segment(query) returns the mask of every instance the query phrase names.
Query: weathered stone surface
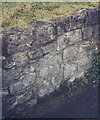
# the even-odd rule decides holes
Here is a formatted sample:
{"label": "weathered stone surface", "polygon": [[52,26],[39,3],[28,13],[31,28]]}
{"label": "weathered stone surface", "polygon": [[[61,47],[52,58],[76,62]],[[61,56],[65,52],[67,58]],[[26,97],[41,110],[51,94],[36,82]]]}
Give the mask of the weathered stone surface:
{"label": "weathered stone surface", "polygon": [[[29,91],[28,94],[22,94],[18,96],[17,97],[15,100],[15,102],[11,105],[14,106],[15,106],[19,104],[23,103],[29,99],[30,99],[30,98],[32,95],[32,90],[29,94]],[[26,98],[26,96],[27,96],[27,97]]]}
{"label": "weathered stone surface", "polygon": [[35,98],[29,101],[28,102],[29,107],[33,107],[37,102],[37,99]]}
{"label": "weathered stone surface", "polygon": [[66,36],[63,35],[63,36],[58,37],[57,42],[57,50],[61,50],[65,48],[66,48],[68,40],[67,41]]}
{"label": "weathered stone surface", "polygon": [[73,76],[69,78],[68,82],[73,82],[75,79],[75,77]]}
{"label": "weathered stone surface", "polygon": [[62,26],[60,22],[59,25],[57,27],[57,32],[59,36],[63,34],[64,32],[64,25]]}
{"label": "weathered stone surface", "polygon": [[80,9],[77,9],[77,11],[76,9],[77,13],[71,13],[73,14],[69,17],[70,21],[69,22],[70,26],[70,30],[75,30],[81,28],[82,26],[87,24],[87,13],[88,9],[84,8]]}
{"label": "weathered stone surface", "polygon": [[80,72],[75,72],[74,75],[73,75],[69,78],[68,82],[72,82],[77,78],[82,78],[80,77],[84,76],[84,71]]}
{"label": "weathered stone surface", "polygon": [[37,82],[39,86],[39,89],[38,94],[40,97],[44,95],[45,93],[49,93],[49,92],[54,90],[56,87],[60,86],[60,82],[62,81],[61,76],[60,65],[58,64],[61,64],[61,55],[57,55],[55,56],[51,55],[47,55],[45,58],[40,60],[39,62],[39,66],[37,67],[38,75]]}
{"label": "weathered stone surface", "polygon": [[4,70],[3,68],[2,73],[2,77],[3,75],[2,80],[2,85],[3,87],[7,87],[12,84],[12,83],[17,81],[18,80],[22,73],[22,67],[18,67],[20,68],[15,68],[12,70],[13,69],[8,70]]}
{"label": "weathered stone surface", "polygon": [[53,24],[47,24],[43,22],[38,21],[37,23],[36,21],[35,30],[35,34],[37,39],[36,44],[41,45],[39,44],[44,44],[52,41],[55,40],[55,36],[54,33],[55,35],[54,31],[55,33],[54,28],[52,25]]}
{"label": "weathered stone surface", "polygon": [[76,69],[77,66],[74,64],[66,64],[68,63],[64,64],[64,79],[69,79],[70,77],[71,76],[75,73]]}
{"label": "weathered stone surface", "polygon": [[78,65],[78,72],[83,71],[84,71],[90,68],[92,64],[91,63],[91,59],[87,57],[82,59],[81,59],[77,61],[76,61]]}
{"label": "weathered stone surface", "polygon": [[13,58],[12,57],[8,57],[10,58],[3,60],[2,64],[3,62],[3,68],[6,69],[11,69],[15,67],[15,62]]}
{"label": "weathered stone surface", "polygon": [[55,50],[55,42],[54,42],[50,44],[48,44],[45,46],[43,46],[41,47],[43,51],[43,53],[48,53],[54,50]]}
{"label": "weathered stone surface", "polygon": [[82,36],[81,31],[80,29],[77,30],[65,33],[65,35],[67,39],[68,41],[69,39],[69,44],[74,44],[74,43],[82,40]]}
{"label": "weathered stone surface", "polygon": [[87,27],[84,27],[82,31],[83,33],[83,39],[86,39],[92,36],[93,34],[93,27],[89,26],[85,26]]}
{"label": "weathered stone surface", "polygon": [[100,25],[98,24],[93,26],[94,32],[93,30],[94,37],[97,41],[96,42],[98,46],[99,40],[100,36],[99,38]]}
{"label": "weathered stone surface", "polygon": [[70,27],[68,27],[69,23],[69,19],[65,16],[66,17],[61,17],[51,20],[53,23],[55,27],[55,31],[58,37],[59,36],[64,34],[65,31],[66,33],[66,27],[69,31],[70,29]]}
{"label": "weathered stone surface", "polygon": [[[12,105],[13,107],[19,104],[21,104],[28,101],[28,100],[32,99],[34,102],[33,103],[33,105],[37,103],[37,97],[35,92],[37,92],[37,88],[33,85],[34,89],[32,87],[31,91],[30,89],[26,89],[26,92],[23,93],[17,96],[15,96],[15,99]],[[29,102],[28,104],[32,104],[32,103]],[[34,91],[34,92],[33,93],[33,91]],[[27,96],[27,97],[26,98],[26,96]],[[32,101],[31,100],[31,102],[32,102]]]}
{"label": "weathered stone surface", "polygon": [[93,49],[95,49],[95,42],[93,41],[87,41],[89,40],[85,41],[81,43],[79,48],[79,52],[82,52],[87,51],[87,52]]}
{"label": "weathered stone surface", "polygon": [[16,83],[11,85],[10,88],[11,95],[12,94],[16,92],[20,91],[24,89],[30,85],[36,82],[36,78],[35,80],[36,74],[35,73],[31,73],[24,76],[21,76],[20,79],[20,81],[16,82]]}
{"label": "weathered stone surface", "polygon": [[15,65],[16,67],[25,66],[27,64],[28,58],[28,51],[27,50],[23,52],[19,52],[13,55],[12,56],[13,60],[14,58]]}
{"label": "weathered stone surface", "polygon": [[32,64],[30,65],[24,66],[22,70],[22,74],[27,74],[35,72],[35,69],[37,65],[36,64]]}
{"label": "weathered stone surface", "polygon": [[[60,54],[56,55],[55,56],[51,54],[52,55],[46,55],[43,60],[42,58],[39,62],[39,65],[37,69],[40,71],[40,75],[42,75],[42,76],[52,73],[50,74],[54,73],[55,74],[56,73],[55,69],[59,69],[58,70],[60,69],[59,64],[61,64],[61,55]],[[56,63],[58,64],[55,64]],[[57,67],[54,67],[55,66]],[[47,71],[46,72],[46,70],[47,70]],[[52,70],[53,70],[53,71],[52,72]],[[43,72],[44,72],[44,73],[43,74]]]}
{"label": "weathered stone surface", "polygon": [[76,44],[75,46],[67,47],[68,48],[64,49],[63,54],[63,58],[66,59],[73,56],[76,56],[78,52],[78,46]]}
{"label": "weathered stone surface", "polygon": [[87,25],[93,25],[98,23],[99,17],[100,8],[98,7],[99,8],[89,10],[88,13],[88,21]]}
{"label": "weathered stone surface", "polygon": [[38,59],[39,57],[43,56],[43,53],[41,49],[37,49],[37,50],[30,51],[28,54],[29,59],[34,60],[34,59]]}
{"label": "weathered stone surface", "polygon": [[[69,40],[70,44],[73,44],[74,43],[82,40],[82,34],[80,29],[74,31],[68,32],[67,36],[70,41]],[[71,36],[72,36],[72,37],[71,38]]]}
{"label": "weathered stone surface", "polygon": [[[32,106],[37,103],[38,98],[43,97],[43,96],[52,92],[59,87],[60,87],[60,83],[64,80],[68,80],[70,82],[74,82],[75,78],[79,78],[84,75],[87,69],[91,67],[91,60],[93,53],[94,49],[97,49],[97,44],[99,44],[98,35],[98,29],[100,29],[97,24],[97,21],[92,21],[98,18],[94,13],[98,14],[96,9],[92,11],[93,10],[87,9],[81,9],[74,13],[69,16],[66,16],[62,18],[59,18],[53,22],[49,23],[44,22],[40,21],[34,22],[34,25],[30,26],[29,28],[25,29],[14,28],[8,29],[2,32],[3,36],[3,73],[2,76],[3,80],[2,84],[3,90],[3,105],[5,105],[7,111],[17,107],[21,104],[22,108],[25,106]],[[91,16],[93,11],[94,17]],[[2,62],[2,58],[0,58],[1,63]]]}
{"label": "weathered stone surface", "polygon": [[7,31],[7,33],[3,35],[3,48],[5,49],[6,47],[7,51],[6,50],[7,54],[14,54],[14,53],[29,49],[30,48],[32,47],[32,43],[33,41],[34,43],[35,39],[32,34],[32,30],[30,29],[22,29],[24,30],[18,29],[20,30],[14,29],[15,30],[10,29],[8,33]]}
{"label": "weathered stone surface", "polygon": [[88,57],[88,53],[85,51],[80,53],[76,56],[76,59],[81,59],[85,57]]}
{"label": "weathered stone surface", "polygon": [[67,32],[71,30],[70,23],[70,18],[69,17],[65,17],[65,31]]}
{"label": "weathered stone surface", "polygon": [[79,78],[83,76],[84,76],[84,71],[77,73],[75,73],[75,78]]}
{"label": "weathered stone surface", "polygon": [[0,97],[2,94],[2,97],[6,97],[9,93],[7,89],[5,90],[0,91]]}
{"label": "weathered stone surface", "polygon": [[[19,93],[14,94],[12,95],[13,94],[8,94],[8,96],[3,97],[3,111],[8,112],[8,111],[13,109],[14,107],[16,112],[18,107],[19,109],[19,105],[21,105],[21,109],[23,109],[23,105],[24,107],[28,105],[29,105],[30,101],[33,100],[34,101],[33,105],[37,102],[34,102],[37,101],[37,85],[35,84],[31,84],[31,86],[29,86],[26,88],[25,89],[25,90]],[[5,110],[6,105],[7,107]]]}

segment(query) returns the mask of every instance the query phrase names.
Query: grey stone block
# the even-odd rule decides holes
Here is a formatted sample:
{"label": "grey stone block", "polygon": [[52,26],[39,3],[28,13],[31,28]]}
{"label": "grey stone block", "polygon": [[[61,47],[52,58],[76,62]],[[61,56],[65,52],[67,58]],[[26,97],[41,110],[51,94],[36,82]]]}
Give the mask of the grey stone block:
{"label": "grey stone block", "polygon": [[64,49],[63,54],[63,58],[66,59],[73,56],[76,56],[78,52],[78,46],[76,44],[75,46],[71,46]]}
{"label": "grey stone block", "polygon": [[91,59],[87,57],[86,58],[78,60],[77,62],[78,66],[78,71],[81,72],[79,71],[84,71],[90,68],[92,64],[91,63]]}
{"label": "grey stone block", "polygon": [[23,52],[19,52],[13,55],[12,56],[13,60],[14,58],[15,65],[16,67],[25,66],[27,64],[28,58],[28,51],[27,50]]}
{"label": "grey stone block", "polygon": [[22,71],[22,67],[18,67],[20,68],[17,68],[6,70],[3,69],[2,72],[2,77],[3,75],[2,82],[2,87],[7,87],[15,82],[17,81],[15,80],[17,80],[21,77]]}
{"label": "grey stone block", "polygon": [[76,71],[76,66],[77,68],[76,64],[64,64],[64,79],[66,79],[70,78],[70,76],[74,75],[74,74]]}
{"label": "grey stone block", "polygon": [[43,53],[41,49],[37,49],[37,50],[30,51],[28,54],[29,59],[34,60],[34,59],[38,59],[39,57],[43,56]]}
{"label": "grey stone block", "polygon": [[69,44],[75,44],[77,42],[82,40],[82,34],[80,29],[72,31],[66,33],[66,37],[68,41],[69,39]]}
{"label": "grey stone block", "polygon": [[36,44],[41,45],[39,44],[44,44],[52,41],[56,39],[55,38],[54,31],[55,33],[54,28],[52,25],[53,24],[48,24],[43,22],[43,23],[39,21],[37,23],[36,21],[35,30],[36,40],[37,38],[36,43]]}
{"label": "grey stone block", "polygon": [[43,46],[41,47],[43,51],[43,53],[48,53],[54,50],[55,50],[55,42],[52,43],[45,46]]}
{"label": "grey stone block", "polygon": [[29,107],[33,107],[37,102],[37,99],[35,98],[29,101],[28,102]]}
{"label": "grey stone block", "polygon": [[92,36],[93,34],[93,27],[89,26],[85,26],[87,27],[84,27],[82,31],[83,33],[83,39],[86,39]]}
{"label": "grey stone block", "polygon": [[12,94],[16,92],[19,92],[27,87],[32,84],[36,82],[36,74],[35,73],[31,73],[24,76],[21,76],[19,81],[15,83],[10,86],[10,93]]}
{"label": "grey stone block", "polygon": [[39,66],[37,68],[37,74],[38,72],[37,78],[37,82],[39,86],[38,90],[39,88],[38,94],[40,97],[44,95],[45,93],[47,94],[53,91],[56,87],[60,86],[60,82],[62,81],[61,74],[62,76],[60,68],[61,60],[61,56],[60,54],[58,55],[53,56],[55,55],[47,55],[43,60],[42,58],[39,62]]}
{"label": "grey stone block", "polygon": [[65,48],[66,48],[67,44],[68,40],[67,42],[66,36],[63,35],[63,36],[58,37],[57,42],[57,50],[61,50]]}
{"label": "grey stone block", "polygon": [[87,52],[93,49],[95,49],[95,44],[96,46],[95,42],[87,40],[88,41],[85,41],[81,43],[80,44],[79,48],[79,52]]}

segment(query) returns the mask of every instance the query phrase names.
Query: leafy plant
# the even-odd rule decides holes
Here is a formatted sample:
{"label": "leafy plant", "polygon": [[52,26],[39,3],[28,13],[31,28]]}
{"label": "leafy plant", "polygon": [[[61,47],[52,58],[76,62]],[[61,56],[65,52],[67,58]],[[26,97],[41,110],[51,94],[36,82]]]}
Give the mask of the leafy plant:
{"label": "leafy plant", "polygon": [[99,70],[100,66],[100,51],[98,50],[96,50],[93,54],[92,62],[92,66],[91,69],[88,70],[85,76],[88,80],[93,82],[94,83],[98,83],[100,78],[100,73],[99,75],[100,69]]}
{"label": "leafy plant", "polygon": [[88,83],[88,79],[85,77],[81,77],[82,81],[83,82],[87,84]]}
{"label": "leafy plant", "polygon": [[61,94],[62,97],[65,97],[70,98],[72,95],[72,91],[75,90],[76,90],[77,86],[76,87],[76,83],[72,82],[73,83],[68,83],[67,79],[65,82],[64,80],[61,84],[60,89],[58,89],[58,93]]}

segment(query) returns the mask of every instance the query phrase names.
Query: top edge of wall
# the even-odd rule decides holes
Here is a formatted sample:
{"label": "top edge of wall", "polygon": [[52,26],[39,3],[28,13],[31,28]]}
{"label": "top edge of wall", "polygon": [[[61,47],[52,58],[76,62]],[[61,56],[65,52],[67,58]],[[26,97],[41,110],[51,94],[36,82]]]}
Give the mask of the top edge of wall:
{"label": "top edge of wall", "polygon": [[100,2],[100,0],[0,0],[0,2]]}

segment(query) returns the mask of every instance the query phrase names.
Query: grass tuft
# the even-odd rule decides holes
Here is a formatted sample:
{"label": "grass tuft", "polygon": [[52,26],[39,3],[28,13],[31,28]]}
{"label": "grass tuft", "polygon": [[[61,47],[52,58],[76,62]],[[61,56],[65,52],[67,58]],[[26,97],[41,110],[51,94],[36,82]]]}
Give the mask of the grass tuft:
{"label": "grass tuft", "polygon": [[90,9],[98,7],[98,3],[96,2],[91,3],[87,2],[89,3],[81,2],[45,2],[47,3],[43,2],[31,2],[33,3],[29,2],[3,2],[2,5],[2,9],[3,13],[2,18],[2,27],[3,29],[11,27],[18,27],[20,26],[25,28],[26,26],[27,28],[27,23],[31,21],[41,20],[44,21],[49,21],[51,19],[63,16],[64,15],[69,14],[75,12],[76,9],[83,8],[90,8]]}

